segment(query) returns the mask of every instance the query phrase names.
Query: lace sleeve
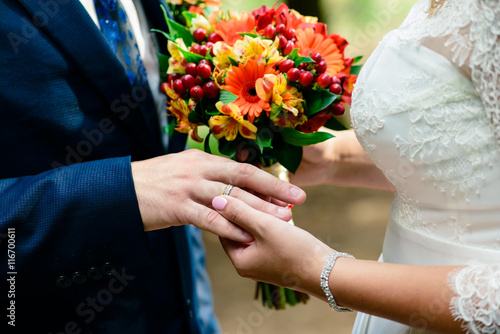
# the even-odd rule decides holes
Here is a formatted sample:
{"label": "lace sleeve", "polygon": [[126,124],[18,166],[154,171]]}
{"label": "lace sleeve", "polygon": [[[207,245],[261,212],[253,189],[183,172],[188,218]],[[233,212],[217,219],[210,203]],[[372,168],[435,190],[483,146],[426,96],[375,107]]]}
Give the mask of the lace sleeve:
{"label": "lace sleeve", "polygon": [[479,334],[480,333],[500,333],[500,264],[479,264],[475,263],[451,273],[449,279],[451,288],[454,294],[450,307],[452,314],[456,320],[461,320],[464,324],[464,329],[469,333]]}

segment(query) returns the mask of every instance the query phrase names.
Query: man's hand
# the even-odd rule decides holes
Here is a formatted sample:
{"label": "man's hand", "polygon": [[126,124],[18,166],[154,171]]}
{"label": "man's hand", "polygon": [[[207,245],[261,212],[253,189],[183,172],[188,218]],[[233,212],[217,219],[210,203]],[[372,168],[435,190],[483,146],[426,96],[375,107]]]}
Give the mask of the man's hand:
{"label": "man's hand", "polygon": [[[229,196],[237,198],[255,209],[271,214],[280,219],[287,221],[292,218],[291,211],[284,207],[272,203],[280,203],[299,204],[305,201],[306,195],[301,189],[277,178],[258,168],[249,164],[235,162],[225,158],[208,154],[198,150],[191,150],[167,155],[147,160],[132,163],[132,172],[141,215],[145,231],[160,229],[175,226],[192,224],[201,229],[209,231],[222,237],[242,242],[249,242],[254,239],[241,228],[229,222],[213,209],[211,203],[214,197],[222,194],[228,183],[234,185]],[[252,193],[269,197],[276,200],[271,203],[260,198]]]}

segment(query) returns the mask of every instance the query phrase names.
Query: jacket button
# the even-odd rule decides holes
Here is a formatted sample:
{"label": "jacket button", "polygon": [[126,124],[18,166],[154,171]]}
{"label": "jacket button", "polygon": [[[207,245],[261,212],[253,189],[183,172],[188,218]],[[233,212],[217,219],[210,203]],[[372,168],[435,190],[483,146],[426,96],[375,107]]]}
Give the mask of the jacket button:
{"label": "jacket button", "polygon": [[87,270],[87,276],[92,280],[99,280],[102,276],[102,272],[98,269],[100,268],[95,267],[91,267],[91,268]]}
{"label": "jacket button", "polygon": [[103,270],[104,274],[108,276],[112,276],[116,270],[115,269],[114,265],[110,262],[106,262],[103,267]]}
{"label": "jacket button", "polygon": [[72,277],[71,281],[75,284],[79,285],[82,284],[86,282],[86,277],[84,273],[80,272],[75,272],[72,276]]}
{"label": "jacket button", "polygon": [[66,288],[70,286],[71,285],[71,281],[68,276],[63,275],[61,276],[60,276],[56,279],[55,284],[58,287],[62,288]]}

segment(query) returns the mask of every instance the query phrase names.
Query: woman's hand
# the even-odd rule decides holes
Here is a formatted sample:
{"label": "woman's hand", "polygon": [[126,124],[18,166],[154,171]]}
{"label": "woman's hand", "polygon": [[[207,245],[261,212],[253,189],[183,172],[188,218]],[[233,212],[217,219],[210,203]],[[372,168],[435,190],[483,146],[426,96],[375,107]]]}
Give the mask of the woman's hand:
{"label": "woman's hand", "polygon": [[368,157],[357,139],[353,130],[339,131],[334,131],[321,127],[321,131],[332,133],[336,137],[318,144],[304,147],[303,154],[303,159],[295,175],[290,175],[291,182],[300,186],[327,184],[395,191],[394,187],[386,178],[379,168]]}
{"label": "woman's hand", "polygon": [[[290,181],[295,184],[301,186],[309,186],[327,183],[331,183],[331,180],[335,174],[339,157],[339,152],[335,148],[335,144],[338,139],[336,137],[314,145],[312,145],[303,147],[303,155],[301,163],[295,174],[290,174]],[[320,131],[330,133],[335,136],[337,136],[337,132],[325,128],[321,128]]]}
{"label": "woman's hand", "polygon": [[225,218],[249,232],[255,240],[249,243],[241,243],[221,238],[222,245],[238,272],[241,276],[290,288],[318,296],[322,294],[319,284],[319,278],[324,264],[332,249],[307,232],[271,215],[255,209],[238,199],[228,196],[217,196],[212,203],[214,208],[220,212]]}

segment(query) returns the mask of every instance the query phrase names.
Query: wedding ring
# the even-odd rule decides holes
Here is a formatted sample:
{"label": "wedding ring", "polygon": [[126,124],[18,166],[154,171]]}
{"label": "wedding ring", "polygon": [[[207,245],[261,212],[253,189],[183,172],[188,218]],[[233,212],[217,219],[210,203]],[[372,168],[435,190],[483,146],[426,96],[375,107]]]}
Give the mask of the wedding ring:
{"label": "wedding ring", "polygon": [[233,189],[233,185],[229,184],[225,187],[223,194],[225,196],[229,196],[232,189]]}

